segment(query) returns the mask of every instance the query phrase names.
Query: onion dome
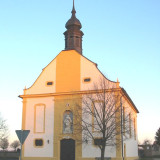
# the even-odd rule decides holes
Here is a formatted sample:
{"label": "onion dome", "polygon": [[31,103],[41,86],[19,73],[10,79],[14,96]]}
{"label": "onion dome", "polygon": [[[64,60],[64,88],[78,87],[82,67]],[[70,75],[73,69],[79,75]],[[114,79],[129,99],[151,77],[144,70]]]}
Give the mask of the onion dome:
{"label": "onion dome", "polygon": [[76,17],[76,15],[75,17],[76,11],[74,5],[74,0],[73,3],[73,8],[71,14],[72,12],[72,16],[71,17],[67,22],[65,26],[67,29],[71,27],[72,26],[78,26],[80,30],[81,27],[82,29],[82,26],[80,22]]}

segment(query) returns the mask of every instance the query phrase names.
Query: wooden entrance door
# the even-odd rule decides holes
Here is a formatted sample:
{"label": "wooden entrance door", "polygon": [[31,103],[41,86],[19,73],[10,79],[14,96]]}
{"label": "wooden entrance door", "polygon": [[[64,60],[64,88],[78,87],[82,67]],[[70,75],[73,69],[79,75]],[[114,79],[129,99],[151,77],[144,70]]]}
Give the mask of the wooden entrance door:
{"label": "wooden entrance door", "polygon": [[61,139],[60,148],[60,160],[75,160],[75,140],[71,139],[63,139],[62,141]]}

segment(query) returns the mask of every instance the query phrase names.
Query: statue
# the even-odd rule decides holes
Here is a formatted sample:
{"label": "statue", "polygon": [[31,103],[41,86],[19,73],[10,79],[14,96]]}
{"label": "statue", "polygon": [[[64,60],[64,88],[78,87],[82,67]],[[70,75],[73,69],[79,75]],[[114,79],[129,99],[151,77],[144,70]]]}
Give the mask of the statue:
{"label": "statue", "polygon": [[63,133],[70,134],[68,133],[72,133],[72,120],[69,114],[67,114],[66,117],[65,116],[63,123],[64,123],[63,127],[64,125]]}

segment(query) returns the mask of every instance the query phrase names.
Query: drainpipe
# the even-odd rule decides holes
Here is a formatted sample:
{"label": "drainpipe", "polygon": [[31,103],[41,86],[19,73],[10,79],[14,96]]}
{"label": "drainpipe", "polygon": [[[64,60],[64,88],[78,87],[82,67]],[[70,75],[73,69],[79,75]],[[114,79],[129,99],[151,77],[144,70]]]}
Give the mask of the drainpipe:
{"label": "drainpipe", "polygon": [[122,116],[123,112],[122,102],[122,98],[121,96],[120,100],[121,114],[121,143],[122,147],[121,145],[122,149],[122,152],[121,150],[122,154],[122,160],[124,160],[124,154],[123,147],[124,149],[123,142],[123,114]]}

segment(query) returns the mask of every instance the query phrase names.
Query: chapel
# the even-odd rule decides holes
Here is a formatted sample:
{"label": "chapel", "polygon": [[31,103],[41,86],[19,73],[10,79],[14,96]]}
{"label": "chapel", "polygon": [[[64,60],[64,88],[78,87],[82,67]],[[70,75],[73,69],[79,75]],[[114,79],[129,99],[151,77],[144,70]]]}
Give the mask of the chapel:
{"label": "chapel", "polygon": [[[120,119],[119,126],[115,125],[116,128],[114,132],[121,130],[115,137],[116,138],[109,143],[113,145],[106,145],[104,154],[105,160],[136,160],[138,157],[137,130],[137,116],[138,110],[126,91],[120,87],[118,80],[114,82],[105,77],[98,68],[97,64],[88,59],[83,55],[82,42],[83,35],[81,22],[77,19],[75,7],[73,0],[73,6],[70,19],[65,23],[66,31],[64,32],[65,42],[65,49],[63,50],[46,66],[30,88],[25,88],[23,95],[18,96],[23,99],[22,126],[22,130],[31,130],[22,148],[22,160],[89,160],[100,159],[101,155],[101,151],[98,146],[100,144],[95,140],[101,139],[102,134],[94,129],[101,130],[95,127],[99,121],[98,119],[96,124],[95,121],[95,117],[91,115],[85,116],[82,109],[80,116],[82,121],[78,123],[76,111],[75,111],[78,107],[85,108],[85,104],[91,106],[93,105],[100,106],[99,104],[104,104],[103,100],[94,98],[98,95],[105,95],[110,94],[119,97],[119,103],[122,109],[118,118]],[[128,127],[129,133],[122,133],[122,129],[125,129],[124,124],[121,123],[125,116],[125,110],[129,111]],[[86,118],[88,123],[92,129],[88,129],[90,133],[85,133],[83,123],[84,125],[83,117]],[[91,102],[86,101],[86,97],[90,98]],[[100,82],[102,82],[103,87],[99,86]],[[90,134],[94,137],[90,136],[88,141],[88,134]],[[75,128],[80,128],[78,133]],[[118,141],[116,137],[119,137],[120,141],[116,143]],[[114,104],[115,110],[117,103]],[[96,112],[91,110],[91,113]]]}

